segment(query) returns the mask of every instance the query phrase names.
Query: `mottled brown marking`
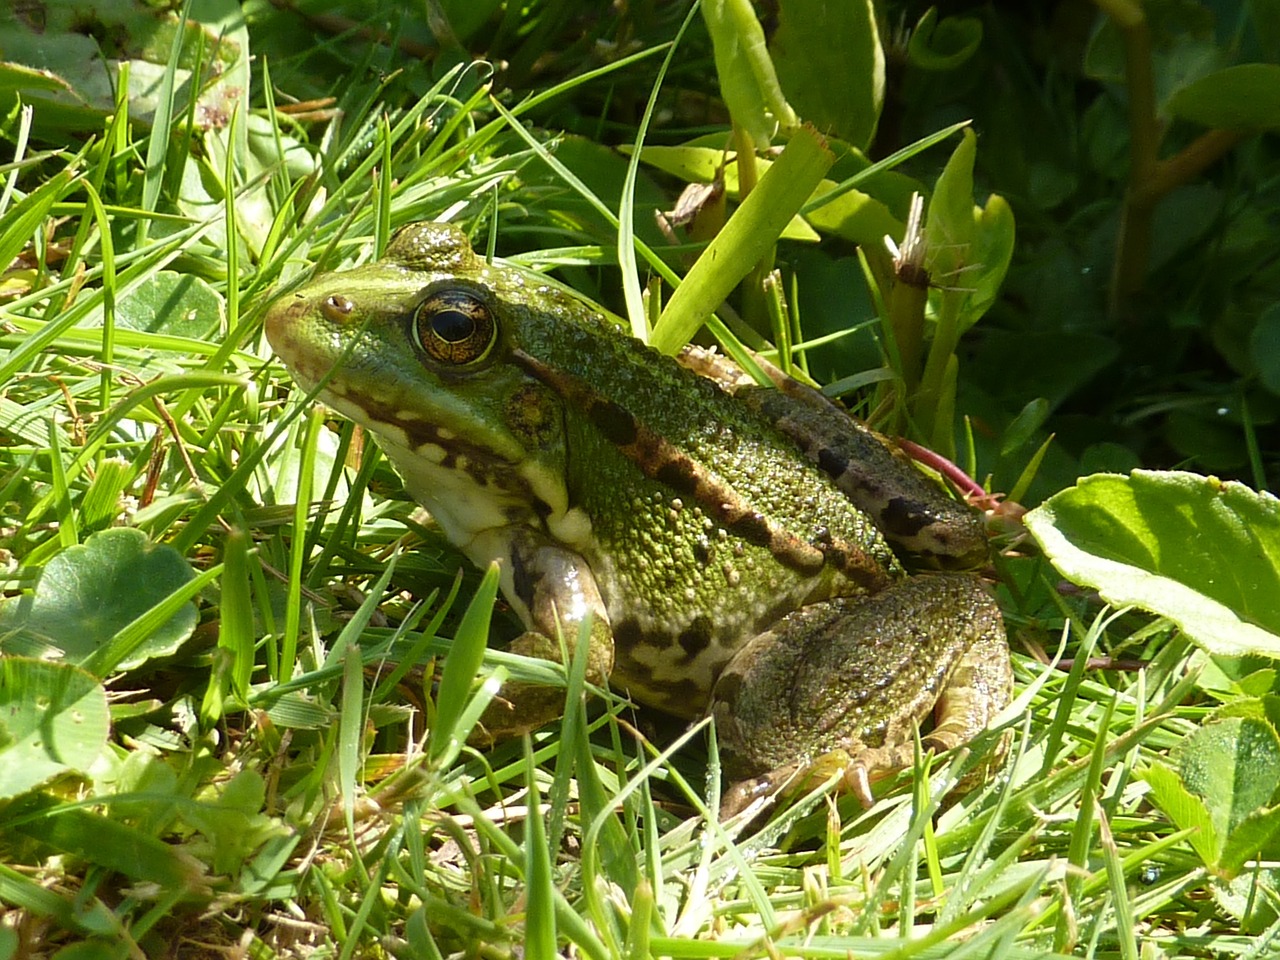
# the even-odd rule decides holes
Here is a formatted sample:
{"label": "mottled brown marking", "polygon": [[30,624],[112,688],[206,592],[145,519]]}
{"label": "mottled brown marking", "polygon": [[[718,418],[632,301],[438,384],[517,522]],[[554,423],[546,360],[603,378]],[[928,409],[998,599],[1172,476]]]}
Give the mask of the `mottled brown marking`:
{"label": "mottled brown marking", "polygon": [[630,413],[614,402],[606,399],[598,399],[587,405],[587,416],[605,438],[618,447],[625,447],[635,442],[638,431],[638,425],[635,419]]}
{"label": "mottled brown marking", "polygon": [[884,509],[881,520],[888,533],[899,538],[911,538],[938,520],[935,514],[924,502],[903,497],[894,497],[888,501]]}
{"label": "mottled brown marking", "polygon": [[[829,562],[829,556],[841,556],[840,571],[851,580],[868,589],[877,589],[887,583],[887,576],[873,557],[849,544],[841,544],[838,551],[822,550],[774,524],[744,503],[739,494],[729,486],[711,482],[697,463],[687,454],[599,393],[595,388],[568,372],[556,369],[520,349],[514,349],[511,354],[513,361],[558,393],[569,405],[587,411],[594,421],[611,421],[609,429],[601,428],[604,435],[648,477],[659,481],[663,475],[677,477],[688,487],[679,491],[697,500],[712,518],[747,541],[767,549],[781,563],[806,575],[812,575]],[[625,416],[625,427],[614,421],[615,410]],[[628,443],[617,442],[632,429],[634,433]]]}
{"label": "mottled brown marking", "polygon": [[643,640],[643,633],[636,618],[627,617],[616,622],[611,626],[615,644],[630,649],[640,645]]}
{"label": "mottled brown marking", "polygon": [[710,618],[704,615],[699,615],[678,635],[678,642],[689,660],[693,660],[708,649],[711,642],[712,626]]}
{"label": "mottled brown marking", "polygon": [[683,495],[692,495],[696,493],[698,485],[696,476],[689,468],[689,464],[682,462],[665,462],[658,468],[653,478]]}
{"label": "mottled brown marking", "polygon": [[819,449],[817,460],[818,466],[833,479],[839,479],[848,468],[849,464],[848,460],[829,447],[825,446]]}

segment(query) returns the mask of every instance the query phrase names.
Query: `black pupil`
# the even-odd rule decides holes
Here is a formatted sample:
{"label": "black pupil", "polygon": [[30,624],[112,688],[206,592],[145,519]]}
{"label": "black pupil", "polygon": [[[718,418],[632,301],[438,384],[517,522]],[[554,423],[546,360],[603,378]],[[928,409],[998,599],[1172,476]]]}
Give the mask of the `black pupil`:
{"label": "black pupil", "polygon": [[458,343],[470,337],[476,328],[471,316],[466,313],[456,309],[445,309],[435,314],[432,318],[432,329],[439,338],[450,343]]}

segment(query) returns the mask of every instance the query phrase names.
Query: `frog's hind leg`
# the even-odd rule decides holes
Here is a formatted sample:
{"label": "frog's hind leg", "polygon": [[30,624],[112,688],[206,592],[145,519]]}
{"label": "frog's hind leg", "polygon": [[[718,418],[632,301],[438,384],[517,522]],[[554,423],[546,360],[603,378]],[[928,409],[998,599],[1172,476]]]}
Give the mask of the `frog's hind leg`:
{"label": "frog's hind leg", "polygon": [[755,638],[737,653],[717,681],[711,708],[728,778],[737,782],[724,801],[730,812],[790,779],[824,777],[837,768],[845,769],[847,784],[866,801],[869,782],[913,763],[914,727],[936,709],[938,722],[924,744],[947,750],[972,739],[1010,699],[1012,679],[1002,621],[997,606],[975,577],[960,574],[908,578],[865,598],[841,598],[800,608]]}

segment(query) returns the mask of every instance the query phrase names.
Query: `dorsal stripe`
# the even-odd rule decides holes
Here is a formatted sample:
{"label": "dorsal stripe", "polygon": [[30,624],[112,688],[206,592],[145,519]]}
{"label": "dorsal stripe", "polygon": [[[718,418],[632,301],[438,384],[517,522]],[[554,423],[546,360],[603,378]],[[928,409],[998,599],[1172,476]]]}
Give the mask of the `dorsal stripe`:
{"label": "dorsal stripe", "polygon": [[521,350],[512,349],[512,359],[533,376],[560,395],[567,405],[582,413],[605,437],[647,477],[670,487],[680,495],[692,498],[729,532],[754,545],[766,548],[782,563],[808,576],[816,573],[829,563],[851,580],[869,590],[884,588],[890,578],[878,563],[862,549],[828,537],[819,545],[808,543],[749,507],[729,485],[709,479],[705,471],[685,452],[577,376],[552,367]]}

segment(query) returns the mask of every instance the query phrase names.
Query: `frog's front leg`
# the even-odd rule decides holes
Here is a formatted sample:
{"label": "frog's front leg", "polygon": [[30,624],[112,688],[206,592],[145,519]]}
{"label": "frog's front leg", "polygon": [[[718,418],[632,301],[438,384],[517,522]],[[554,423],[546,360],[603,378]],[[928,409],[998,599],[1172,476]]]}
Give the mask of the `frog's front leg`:
{"label": "frog's front leg", "polygon": [[1010,699],[1013,678],[999,609],[975,577],[962,574],[907,578],[870,597],[836,599],[798,609],[746,645],[728,665],[714,686],[712,708],[727,777],[737,783],[725,796],[723,810],[734,812],[788,779],[827,775],[835,764],[845,769],[846,782],[867,801],[870,781],[912,764],[914,726],[936,710],[938,722],[924,744],[947,750],[973,738]]}
{"label": "frog's front leg", "polygon": [[[613,640],[609,619],[590,567],[580,555],[524,527],[486,532],[493,544],[473,543],[473,547],[502,558],[501,584],[504,595],[524,622],[526,631],[509,645],[512,653],[563,663],[561,636],[571,656],[583,620],[592,619],[586,677],[588,683],[602,685],[613,668]],[[563,688],[509,681],[505,682],[483,715],[471,741],[479,745],[487,745],[540,727],[562,715],[565,697]]]}

